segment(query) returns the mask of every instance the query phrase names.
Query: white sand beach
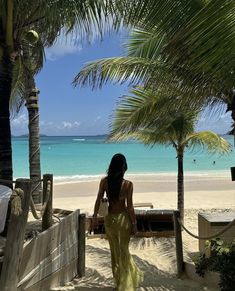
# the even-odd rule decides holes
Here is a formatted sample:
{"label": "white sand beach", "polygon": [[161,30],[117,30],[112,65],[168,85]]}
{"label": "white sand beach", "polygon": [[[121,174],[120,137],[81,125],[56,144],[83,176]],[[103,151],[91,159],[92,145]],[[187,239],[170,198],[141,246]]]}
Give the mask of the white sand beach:
{"label": "white sand beach", "polygon": [[[131,238],[130,249],[138,265],[145,272],[145,278],[143,283],[139,290],[170,290],[186,291],[195,290],[217,290],[212,288],[203,286],[186,278],[182,279],[176,279],[176,268],[175,247],[174,238]],[[198,234],[197,218],[198,212],[235,211],[235,182],[231,181],[229,172],[217,172],[210,174],[206,173],[202,174],[185,174],[185,224],[193,233]],[[55,290],[110,290],[114,287],[112,278],[109,247],[108,242],[104,239],[86,239],[86,276],[80,279],[76,279],[62,288],[55,288]],[[177,200],[176,187],[176,175],[171,175],[159,174],[157,175],[143,175],[127,176],[127,179],[131,179],[134,184],[134,203],[141,202],[152,202],[155,209],[175,209]],[[58,184],[54,184],[54,207],[65,209],[81,209],[81,212],[92,214],[95,199],[98,187],[99,181],[95,181]],[[186,261],[189,257],[188,254],[198,250],[198,241],[184,232],[183,237],[184,254]]]}

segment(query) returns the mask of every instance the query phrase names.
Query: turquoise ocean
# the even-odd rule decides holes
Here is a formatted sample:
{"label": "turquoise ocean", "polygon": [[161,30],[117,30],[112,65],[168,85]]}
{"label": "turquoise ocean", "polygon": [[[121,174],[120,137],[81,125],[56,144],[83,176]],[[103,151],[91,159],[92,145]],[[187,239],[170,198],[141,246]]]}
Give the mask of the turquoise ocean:
{"label": "turquoise ocean", "polygon": [[[93,179],[99,175],[103,175],[106,171],[111,158],[116,153],[122,153],[126,156],[128,164],[128,174],[144,174],[173,173],[177,171],[177,164],[176,153],[173,147],[158,145],[149,147],[135,141],[131,141],[116,143],[106,143],[106,136],[46,136],[41,138],[40,148],[41,150],[41,163],[42,173],[53,173],[57,181],[69,181]],[[204,150],[197,149],[186,151],[184,161],[184,172],[203,173],[213,171],[227,171],[231,166],[235,166],[235,155],[234,151],[229,155],[223,156],[215,155],[211,156]],[[13,137],[13,155],[14,177],[29,177],[28,162],[28,141],[27,137]],[[234,141],[233,136],[223,136],[233,145]]]}

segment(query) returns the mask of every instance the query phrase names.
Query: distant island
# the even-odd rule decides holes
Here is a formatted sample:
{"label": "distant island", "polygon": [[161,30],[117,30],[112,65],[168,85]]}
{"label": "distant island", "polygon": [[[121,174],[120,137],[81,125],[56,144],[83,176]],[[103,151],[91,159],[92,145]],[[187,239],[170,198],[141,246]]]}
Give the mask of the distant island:
{"label": "distant island", "polygon": [[[22,134],[24,135],[12,136],[15,137],[29,137],[29,134]],[[45,134],[40,134],[40,137],[47,137],[47,135]]]}

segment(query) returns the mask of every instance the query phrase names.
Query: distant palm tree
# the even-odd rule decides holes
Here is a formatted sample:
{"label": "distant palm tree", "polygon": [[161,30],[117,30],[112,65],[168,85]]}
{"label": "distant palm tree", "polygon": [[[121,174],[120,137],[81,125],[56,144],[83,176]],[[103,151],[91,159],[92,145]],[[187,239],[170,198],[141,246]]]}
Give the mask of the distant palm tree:
{"label": "distant palm tree", "polygon": [[[121,140],[133,137],[147,145],[161,144],[166,145],[170,145],[174,147],[177,153],[178,169],[177,184],[178,200],[177,204],[183,221],[184,216],[184,177],[183,162],[185,150],[199,146],[208,150],[210,154],[218,153],[222,154],[229,153],[231,149],[230,144],[224,139],[215,133],[210,131],[195,132],[194,130],[199,110],[192,110],[192,108],[177,110],[173,108],[166,115],[164,107],[168,104],[172,102],[172,98],[167,97],[164,93],[147,90],[142,87],[138,87],[131,90],[132,96],[124,96],[117,108],[113,119],[112,130],[110,135],[110,139],[115,140]],[[148,111],[148,118],[144,113]],[[162,118],[164,113],[165,118]]]}

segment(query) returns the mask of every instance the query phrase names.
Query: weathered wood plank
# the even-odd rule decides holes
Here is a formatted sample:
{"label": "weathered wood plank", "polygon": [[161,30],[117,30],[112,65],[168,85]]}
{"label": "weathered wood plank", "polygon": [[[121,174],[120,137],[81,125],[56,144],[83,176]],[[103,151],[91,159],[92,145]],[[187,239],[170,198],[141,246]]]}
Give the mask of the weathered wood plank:
{"label": "weathered wood plank", "polygon": [[53,208],[53,213],[55,214],[59,214],[68,215],[72,213],[73,211],[72,210],[68,210],[57,208]]}
{"label": "weathered wood plank", "polygon": [[[52,200],[53,194],[53,175],[51,174],[46,174],[44,175],[43,176],[43,204],[47,202],[42,218],[42,229],[43,231],[47,229],[52,226],[53,222],[52,216],[53,214],[53,198]],[[49,194],[47,193],[48,189],[48,182],[50,186],[50,189]],[[47,199],[47,195],[49,195],[48,200]]]}
{"label": "weathered wood plank", "polygon": [[85,214],[80,214],[78,220],[79,225],[78,236],[78,264],[77,268],[78,276],[83,277],[81,276],[85,276],[85,230],[86,218]]}
{"label": "weathered wood plank", "polygon": [[61,269],[60,269],[54,273],[44,279],[29,287],[28,288],[22,287],[17,288],[17,291],[36,291],[49,290],[50,288],[62,285],[67,282],[71,281],[76,275],[76,271],[77,259],[75,259]]}
{"label": "weathered wood plank", "polygon": [[182,236],[182,232],[180,224],[178,220],[179,218],[180,220],[180,213],[177,209],[177,211],[174,211],[174,222],[175,236],[176,250],[177,268],[177,273],[178,277],[181,277],[184,272],[184,268],[183,253]]}
{"label": "weathered wood plank", "polygon": [[175,232],[173,231],[143,231],[145,232],[140,231],[140,232],[138,231],[135,235],[135,236],[140,237],[154,237],[158,238],[163,237],[175,237]]}
{"label": "weathered wood plank", "polygon": [[40,263],[39,269],[37,266],[36,269],[37,269],[35,274],[34,274],[32,278],[30,278],[30,273],[29,276],[29,280],[26,280],[21,286],[25,288],[25,289],[33,285],[47,277],[50,276],[58,270],[61,269],[75,259],[77,259],[77,242],[71,246],[63,251],[64,252],[60,253],[55,257],[51,260],[49,258],[45,259],[42,263]]}
{"label": "weathered wood plank", "polygon": [[152,203],[150,202],[147,202],[143,203],[135,203],[133,204],[134,208],[142,207],[146,207],[145,208],[147,207],[152,208],[154,207]]}
{"label": "weathered wood plank", "polygon": [[[34,275],[41,271],[44,268],[59,256],[61,256],[63,252],[66,252],[70,248],[77,244],[77,232],[75,231],[64,241],[45,258],[29,272],[27,272],[27,270],[23,273],[19,283],[17,284],[19,285],[23,284],[25,281],[29,281],[30,279],[34,277]],[[77,252],[76,250],[75,256],[77,257]]]}
{"label": "weathered wood plank", "polygon": [[20,268],[20,272],[19,276],[20,280],[27,274],[33,270],[39,263],[53,252],[53,250],[57,248],[66,238],[70,237],[69,234],[78,229],[78,216],[80,211],[76,210],[71,214],[61,220],[60,223],[54,225],[47,230],[43,232],[36,237],[25,246],[23,252],[22,262]]}
{"label": "weathered wood plank", "polygon": [[31,184],[30,180],[26,179],[18,179],[16,185],[17,188],[21,188],[24,192],[24,194],[21,202],[22,212],[18,217],[12,213],[11,213],[9,226],[7,236],[6,246],[4,252],[4,257],[3,264],[1,272],[0,289],[2,291],[11,291],[16,290],[18,279],[19,266],[22,258],[23,242],[24,242],[25,230],[27,222],[28,213],[31,194]]}

